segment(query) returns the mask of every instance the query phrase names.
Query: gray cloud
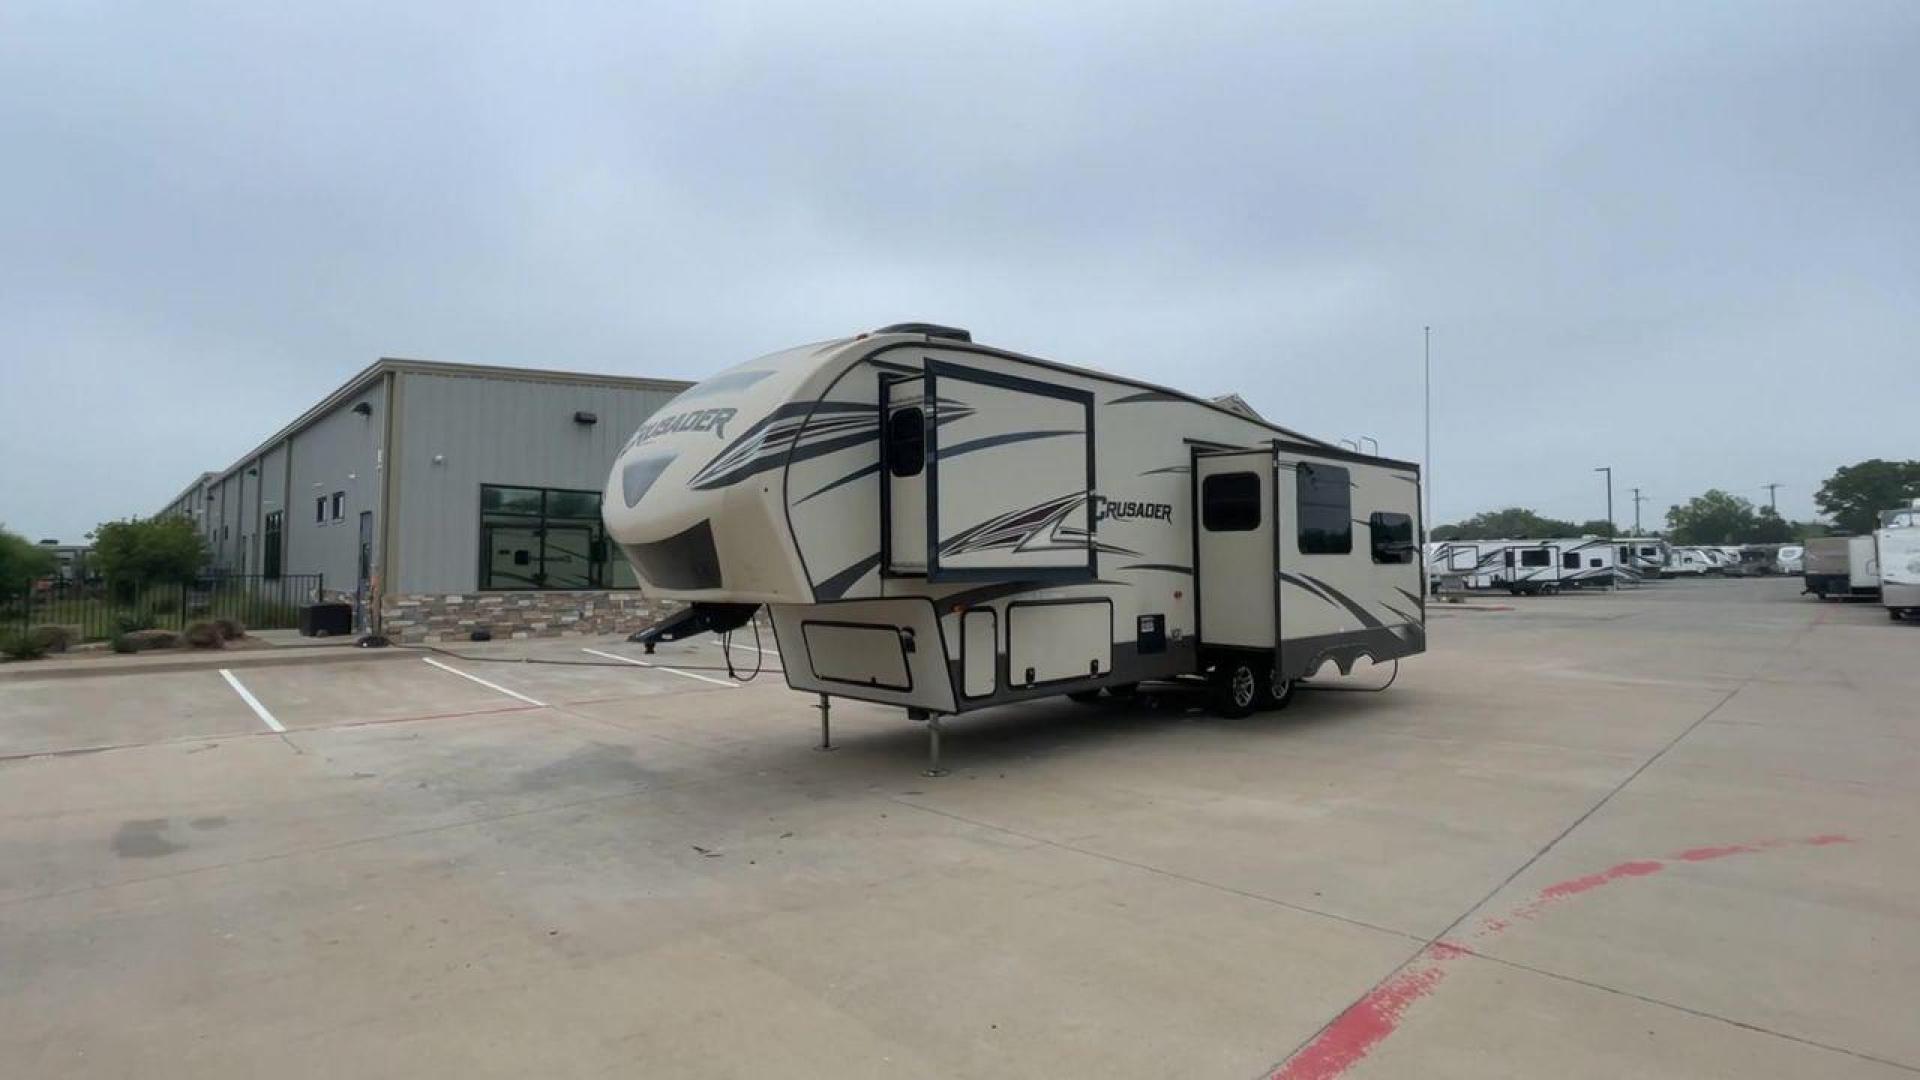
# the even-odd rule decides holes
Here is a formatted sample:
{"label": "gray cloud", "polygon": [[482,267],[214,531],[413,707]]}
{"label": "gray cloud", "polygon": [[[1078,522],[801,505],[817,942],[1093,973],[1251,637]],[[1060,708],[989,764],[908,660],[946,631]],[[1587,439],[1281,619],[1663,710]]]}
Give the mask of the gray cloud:
{"label": "gray cloud", "polygon": [[214,5],[132,8],[47,3],[0,11],[0,376],[0,451],[7,463],[0,520],[34,534],[76,536],[103,518],[153,510],[202,468],[221,466],[380,354],[695,377],[761,351],[911,317],[963,323],[985,341],[1207,392],[1237,390],[1278,421],[1328,437],[1375,435],[1389,454],[1420,456],[1420,325],[1435,325],[1435,490],[1439,518],[1517,502],[1563,517],[1600,515],[1599,464],[1616,466],[1618,517],[1631,521],[1628,485],[1649,493],[1646,518],[1711,485],[1752,497],[1779,480],[1783,511],[1806,517],[1813,488],[1834,466],[1869,456],[1914,456],[1920,159],[1920,10],[1907,3],[1702,5],[1249,5],[1196,12],[1158,5],[1000,6],[606,5],[544,20],[512,7],[331,5],[296,14]]}

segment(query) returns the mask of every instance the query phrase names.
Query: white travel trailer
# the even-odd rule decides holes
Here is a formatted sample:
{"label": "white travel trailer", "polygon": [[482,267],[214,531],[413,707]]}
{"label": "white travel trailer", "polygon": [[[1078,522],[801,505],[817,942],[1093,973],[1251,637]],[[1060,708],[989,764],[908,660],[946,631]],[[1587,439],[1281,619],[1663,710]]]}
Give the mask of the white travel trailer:
{"label": "white travel trailer", "polygon": [[1883,515],[1882,526],[1875,534],[1880,576],[1881,598],[1892,619],[1920,618],[1920,499],[1912,507]]}
{"label": "white travel trailer", "polygon": [[1676,547],[1670,549],[1666,566],[1662,572],[1662,577],[1687,577],[1702,576],[1717,568],[1717,563],[1706,555],[1701,549],[1694,547]]}
{"label": "white travel trailer", "polygon": [[1812,593],[1821,599],[1878,595],[1880,588],[1880,572],[1874,535],[1812,538],[1807,541],[1803,558],[1805,593]]}
{"label": "white travel trailer", "polygon": [[1641,579],[1657,578],[1664,575],[1668,565],[1670,547],[1666,540],[1656,537],[1616,537],[1614,541],[1616,558],[1622,569]]}
{"label": "white travel trailer", "polygon": [[1801,575],[1804,571],[1804,545],[1782,545],[1776,552],[1776,573],[1788,575]]}
{"label": "white travel trailer", "polygon": [[1500,569],[1502,551],[1513,542],[1500,540],[1478,541],[1441,541],[1427,544],[1425,551],[1430,590],[1435,592],[1452,589],[1479,590],[1494,587],[1496,572]]}
{"label": "white travel trailer", "polygon": [[766,604],[791,688],[834,696],[898,705],[928,722],[936,752],[940,717],[1045,696],[1128,692],[1143,681],[1207,677],[1218,709],[1231,714],[1286,704],[1296,684],[1330,661],[1344,673],[1360,660],[1389,661],[1424,650],[1419,469],[1415,464],[1349,452],[1266,422],[1234,398],[1211,402],[1143,383],[973,344],[966,331],[908,323],[855,337],[798,347],[737,365],[690,388],[638,431],[614,464],[604,501],[607,526],[652,594],[692,605],[643,641],[739,626]]}
{"label": "white travel trailer", "polygon": [[1566,588],[1605,586],[1621,579],[1613,542],[1607,538],[1584,537],[1575,539],[1553,539],[1509,542],[1500,555],[1500,564],[1494,572],[1494,584],[1517,595],[1558,592]]}

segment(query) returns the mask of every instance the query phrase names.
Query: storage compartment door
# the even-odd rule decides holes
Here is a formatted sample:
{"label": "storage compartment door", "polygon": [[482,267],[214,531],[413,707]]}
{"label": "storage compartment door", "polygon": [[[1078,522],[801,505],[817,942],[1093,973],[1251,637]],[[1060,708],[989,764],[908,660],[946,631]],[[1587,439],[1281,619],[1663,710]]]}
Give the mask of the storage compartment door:
{"label": "storage compartment door", "polygon": [[1093,404],[1089,392],[928,360],[932,405],[929,471],[935,543],[928,575],[932,581],[972,580],[1079,581],[1093,580]]}
{"label": "storage compartment door", "polygon": [[1106,675],[1112,670],[1112,602],[1103,600],[1011,603],[1006,608],[1008,627],[1009,683],[1016,688],[1054,682],[1085,679]]}

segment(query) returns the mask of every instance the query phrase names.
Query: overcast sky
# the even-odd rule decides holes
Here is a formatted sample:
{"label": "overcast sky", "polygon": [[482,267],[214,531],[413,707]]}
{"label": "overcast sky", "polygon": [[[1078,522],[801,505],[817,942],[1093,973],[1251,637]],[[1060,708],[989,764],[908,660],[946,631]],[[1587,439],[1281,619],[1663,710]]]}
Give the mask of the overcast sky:
{"label": "overcast sky", "polygon": [[1615,466],[1617,518],[1632,523],[1631,485],[1644,489],[1649,528],[1671,503],[1714,486],[1760,501],[1775,480],[1783,513],[1812,516],[1811,493],[1834,467],[1872,456],[1920,458],[1920,10],[1912,1],[1785,4],[944,4],[724,3],[571,5],[389,4],[103,4],[9,0],[0,19],[0,521],[31,536],[76,539],[103,519],[154,512],[204,469],[224,467],[364,365],[391,356],[692,378],[783,346],[912,318],[966,325],[982,341],[1210,394],[1236,390],[1273,420],[1327,438],[1374,436],[1389,456],[1421,457],[1421,326],[1433,324],[1433,488],[1439,522],[1512,503],[1579,520],[1605,513],[1601,464]]}

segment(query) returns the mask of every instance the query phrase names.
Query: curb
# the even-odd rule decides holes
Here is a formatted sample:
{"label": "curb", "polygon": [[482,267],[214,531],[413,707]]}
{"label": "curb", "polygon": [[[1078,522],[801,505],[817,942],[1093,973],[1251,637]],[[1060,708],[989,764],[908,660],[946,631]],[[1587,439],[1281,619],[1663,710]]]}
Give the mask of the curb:
{"label": "curb", "polygon": [[56,667],[46,667],[35,661],[14,662],[0,665],[0,682],[121,676],[188,671],[216,671],[221,668],[248,668],[364,662],[403,658],[414,654],[409,650],[394,648],[365,649],[352,646],[323,648],[315,647],[211,652],[147,662],[104,660],[67,661]]}

